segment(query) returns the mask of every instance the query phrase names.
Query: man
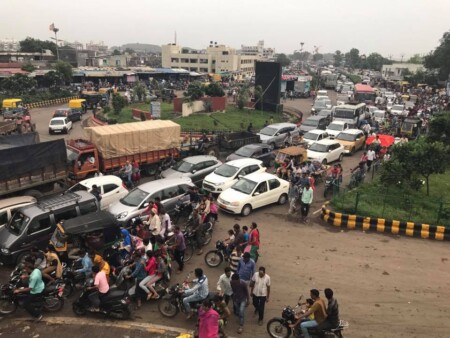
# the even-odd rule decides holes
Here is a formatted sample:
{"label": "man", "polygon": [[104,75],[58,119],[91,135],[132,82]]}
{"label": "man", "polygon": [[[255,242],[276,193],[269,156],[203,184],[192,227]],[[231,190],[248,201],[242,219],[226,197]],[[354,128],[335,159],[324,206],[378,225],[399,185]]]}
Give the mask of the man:
{"label": "man", "polygon": [[100,266],[96,265],[92,267],[94,279],[94,285],[88,288],[90,290],[94,290],[88,297],[90,302],[92,306],[91,311],[97,312],[101,311],[100,310],[101,299],[107,294],[109,290],[109,286],[105,272],[100,270]]}
{"label": "man", "polygon": [[86,278],[91,276],[93,264],[91,259],[85,249],[80,249],[79,253],[82,258],[81,260],[82,266],[82,268],[75,271],[77,273],[84,273]]}
{"label": "man", "polygon": [[324,291],[326,297],[328,301],[327,311],[326,309],[327,316],[325,320],[318,326],[318,329],[322,331],[324,330],[328,330],[337,328],[339,325],[340,320],[339,319],[339,306],[337,300],[333,297],[333,293],[332,289],[328,288],[327,287]]}
{"label": "man", "polygon": [[376,158],[376,154],[372,147],[370,148],[367,153],[367,161],[366,163],[367,165],[369,171],[373,162]]}
{"label": "man", "polygon": [[200,196],[199,196],[197,187],[194,186],[189,188],[188,194],[190,198],[190,202],[191,206],[193,209],[196,207],[200,200]]}
{"label": "man", "polygon": [[34,263],[35,263],[34,267],[40,269],[38,270],[42,270],[46,268],[46,258],[44,252],[40,250],[39,249],[38,247],[34,246],[31,250],[31,255],[34,259]]}
{"label": "man", "polygon": [[231,313],[228,307],[226,302],[224,301],[224,297],[218,294],[216,294],[213,300],[214,304],[214,309],[218,312],[219,316],[219,333],[220,333],[222,337],[227,337],[227,336],[224,331],[224,327],[226,324],[228,319],[231,315]]}
{"label": "man", "polygon": [[240,256],[242,249],[241,244],[244,243],[244,235],[240,228],[240,226],[239,224],[235,224],[233,227],[233,228],[235,235],[234,241],[229,245],[229,253],[230,255],[234,248],[235,249],[236,249],[238,256]]}
{"label": "man", "polygon": [[204,228],[202,222],[201,217],[198,211],[198,209],[194,209],[192,213],[192,220],[191,224],[193,229],[195,233],[196,242],[197,250],[197,254],[200,255],[203,253],[202,247],[205,241],[204,236]]}
{"label": "man", "polygon": [[174,231],[175,244],[171,247],[174,249],[174,258],[177,263],[178,263],[179,267],[177,271],[177,275],[183,271],[184,265],[184,253],[186,248],[184,235],[181,231],[179,226],[175,226]]}
{"label": "man", "polygon": [[161,230],[161,222],[160,218],[158,214],[158,210],[156,208],[152,208],[150,214],[150,218],[149,229],[153,236],[156,236],[160,234]]}
{"label": "man", "polygon": [[237,269],[237,273],[239,276],[240,280],[245,282],[248,286],[250,283],[250,281],[255,271],[255,262],[250,258],[250,254],[249,252],[245,252],[239,261]]}
{"label": "man", "polygon": [[41,305],[39,299],[41,295],[45,288],[45,285],[42,279],[42,273],[38,268],[34,268],[34,264],[25,260],[24,267],[26,273],[30,274],[29,276],[28,287],[14,290],[14,294],[25,293],[29,293],[25,301],[24,306],[27,311],[35,318],[35,321],[40,321],[43,317],[41,313]]}
{"label": "man", "polygon": [[56,250],[52,244],[49,244],[45,250],[45,252],[47,264],[46,268],[42,271],[42,276],[45,280],[49,281],[49,284],[54,283],[56,280],[49,275],[53,272],[55,272],[55,276],[57,280],[58,279],[61,278],[63,270],[62,267],[59,257],[56,252]]}
{"label": "man", "polygon": [[[297,318],[298,319],[296,323],[290,325],[292,329],[301,322],[300,326],[304,338],[310,338],[309,331],[308,333],[308,328],[312,328],[316,327],[322,323],[325,319],[325,305],[323,301],[319,296],[319,291],[316,289],[311,289],[310,292],[310,298],[313,299],[314,303],[304,314],[300,314]],[[312,314],[314,315],[314,320],[302,321],[306,318]]]}
{"label": "man", "polygon": [[99,188],[97,185],[93,185],[92,187],[91,194],[96,198],[98,202],[100,202],[102,198],[100,189]]}
{"label": "man", "polygon": [[161,210],[160,210],[161,230],[159,235],[163,238],[166,238],[168,234],[172,229],[172,226],[170,217],[168,213],[163,209]]}
{"label": "man", "polygon": [[255,314],[258,313],[258,325],[262,326],[263,322],[265,304],[267,302],[269,302],[270,290],[270,286],[271,282],[270,280],[270,276],[266,274],[265,267],[260,267],[258,271],[253,276],[250,284],[250,288],[253,300],[253,305],[255,309]]}
{"label": "man", "polygon": [[310,206],[313,200],[313,191],[310,186],[309,182],[307,182],[304,187],[303,190],[301,198],[301,221],[306,223],[308,221],[307,218],[309,211]]}
{"label": "man", "polygon": [[245,316],[245,309],[249,304],[249,298],[250,300],[249,293],[247,283],[239,279],[239,275],[236,273],[232,275],[230,284],[233,292],[233,297],[232,295],[233,303],[233,310],[234,314],[238,316],[239,320],[240,326],[237,331],[240,335],[243,331]]}
{"label": "man", "polygon": [[131,164],[130,161],[126,161],[126,163],[123,169],[124,170],[124,174],[126,175],[129,187],[131,187],[133,186],[132,179],[132,173],[133,169]]}
{"label": "man", "polygon": [[217,290],[219,291],[219,295],[223,296],[226,304],[227,306],[230,300],[233,293],[232,291],[230,281],[231,283],[231,268],[227,266],[224,270],[224,274],[221,275],[217,283]]}
{"label": "man", "polygon": [[184,295],[183,304],[185,308],[187,315],[186,319],[190,319],[193,315],[195,313],[191,310],[190,303],[193,302],[205,300],[208,296],[209,292],[208,281],[207,277],[204,274],[202,269],[198,268],[194,270],[196,278],[192,282],[196,284],[191,288],[184,291]]}

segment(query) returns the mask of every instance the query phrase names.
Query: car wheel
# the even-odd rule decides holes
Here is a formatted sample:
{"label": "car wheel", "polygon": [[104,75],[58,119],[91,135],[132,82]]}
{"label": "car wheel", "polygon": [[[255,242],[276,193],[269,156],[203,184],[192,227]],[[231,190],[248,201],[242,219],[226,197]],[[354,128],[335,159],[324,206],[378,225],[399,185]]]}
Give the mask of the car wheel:
{"label": "car wheel", "polygon": [[49,129],[49,134],[52,135],[53,133],[51,129]]}
{"label": "car wheel", "polygon": [[63,133],[65,134],[69,133],[68,132],[67,128],[63,128]]}
{"label": "car wheel", "polygon": [[339,162],[342,162],[344,157],[344,155],[342,152],[339,157]]}
{"label": "car wheel", "polygon": [[324,159],[322,162],[323,165],[327,165],[328,161],[327,163],[327,159]]}
{"label": "car wheel", "polygon": [[243,216],[247,216],[251,213],[252,209],[251,205],[248,204],[244,206],[241,212],[242,217]]}
{"label": "car wheel", "polygon": [[283,205],[287,202],[287,195],[285,194],[283,194],[279,197],[278,204]]}

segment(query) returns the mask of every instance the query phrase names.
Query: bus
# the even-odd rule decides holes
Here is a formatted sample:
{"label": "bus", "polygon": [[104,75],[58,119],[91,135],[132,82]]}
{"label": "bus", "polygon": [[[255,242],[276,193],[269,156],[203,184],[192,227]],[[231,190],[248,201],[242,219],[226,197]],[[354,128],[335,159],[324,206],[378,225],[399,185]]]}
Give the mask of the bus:
{"label": "bus", "polygon": [[360,103],[355,105],[351,104],[345,104],[333,107],[333,121],[340,121],[347,122],[351,128],[358,128],[362,120],[366,119],[366,114],[367,108],[365,103]]}
{"label": "bus", "polygon": [[356,84],[354,88],[354,99],[356,102],[363,103],[374,103],[376,98],[376,93],[374,89],[370,85],[362,84]]}

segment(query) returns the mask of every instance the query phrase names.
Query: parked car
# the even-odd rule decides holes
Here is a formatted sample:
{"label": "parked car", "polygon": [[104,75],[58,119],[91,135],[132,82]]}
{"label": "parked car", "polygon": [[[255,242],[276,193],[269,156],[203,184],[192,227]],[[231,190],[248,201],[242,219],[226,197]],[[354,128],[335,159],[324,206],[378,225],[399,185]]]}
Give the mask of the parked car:
{"label": "parked car", "polygon": [[210,192],[215,193],[220,193],[225,190],[232,186],[238,179],[254,172],[263,172],[267,169],[263,166],[263,162],[259,160],[250,158],[244,159],[233,160],[223,164],[217,168],[216,168],[214,172],[205,177],[203,184],[203,189]]}
{"label": "parked car", "polygon": [[175,208],[176,204],[179,200],[183,202],[189,201],[189,196],[185,194],[188,192],[189,188],[195,186],[189,177],[184,177],[182,178],[161,179],[142,184],[133,189],[123,198],[109,206],[108,210],[120,223],[124,224],[133,218],[141,214],[148,206],[149,201],[153,201],[158,197],[164,207],[166,212],[171,213]]}
{"label": "parked car", "polygon": [[58,133],[63,133],[68,134],[69,132],[72,128],[72,122],[66,117],[55,117],[50,120],[49,127],[49,134]]}
{"label": "parked car", "polygon": [[327,139],[316,142],[308,148],[307,153],[308,160],[315,160],[323,164],[327,164],[336,161],[342,161],[344,156],[344,147],[340,143],[335,140]]}
{"label": "parked car", "polygon": [[346,154],[354,154],[358,150],[363,148],[365,143],[366,138],[363,132],[359,129],[347,129],[336,136],[335,140],[341,144],[344,148]]}
{"label": "parked car", "polygon": [[116,202],[128,194],[128,190],[121,178],[114,175],[104,175],[106,176],[101,176],[89,178],[81,181],[68,189],[68,191],[76,192],[81,190],[84,191],[92,192],[93,185],[97,185],[100,190],[101,196],[100,206],[101,210],[107,209],[110,205]]}
{"label": "parked car", "polygon": [[266,144],[259,143],[257,144],[251,144],[243,146],[233,153],[229,155],[226,159],[227,162],[233,160],[244,158],[252,158],[257,159],[262,161],[264,166],[269,167],[273,166],[273,162],[275,155],[273,154],[271,146]]}
{"label": "parked car", "polygon": [[300,132],[305,133],[313,129],[320,129],[325,130],[327,126],[327,122],[328,122],[327,118],[320,116],[310,116],[304,121],[300,127]]}
{"label": "parked car", "polygon": [[406,116],[408,115],[408,111],[406,109],[404,104],[396,104],[392,106],[390,110],[390,113],[395,116]]}
{"label": "parked car", "polygon": [[265,127],[258,133],[260,137],[262,143],[270,145],[274,149],[277,147],[283,146],[285,142],[288,132],[293,136],[298,136],[299,131],[296,125],[292,123],[275,123],[277,124],[272,124]]}
{"label": "parked car", "polygon": [[349,125],[347,122],[341,121],[333,121],[332,123],[327,126],[326,131],[331,139],[334,139],[337,135],[338,134],[343,131],[349,129]]}
{"label": "parked car", "polygon": [[274,203],[285,204],[287,200],[289,187],[289,182],[286,181],[272,174],[261,172],[256,172],[242,178],[229,188],[220,194],[218,198],[218,204],[221,210],[229,213],[240,214],[247,217],[254,209]]}
{"label": "parked car", "polygon": [[15,211],[21,207],[36,203],[36,198],[29,196],[22,196],[16,197],[8,198],[0,200],[0,229],[6,225],[11,218]]}
{"label": "parked car", "polygon": [[58,117],[67,117],[70,121],[74,122],[77,121],[81,121],[82,111],[80,110],[74,110],[70,108],[61,108],[63,109],[58,109],[54,112],[53,117],[53,118]]}
{"label": "parked car", "polygon": [[320,141],[320,140],[329,138],[328,134],[326,131],[318,129],[314,129],[309,131],[303,136],[303,139],[307,144],[309,146],[315,142]]}
{"label": "parked car", "polygon": [[200,185],[204,178],[222,164],[216,157],[207,155],[198,155],[184,158],[178,162],[172,167],[163,171],[161,174],[161,178],[190,178],[195,185]]}

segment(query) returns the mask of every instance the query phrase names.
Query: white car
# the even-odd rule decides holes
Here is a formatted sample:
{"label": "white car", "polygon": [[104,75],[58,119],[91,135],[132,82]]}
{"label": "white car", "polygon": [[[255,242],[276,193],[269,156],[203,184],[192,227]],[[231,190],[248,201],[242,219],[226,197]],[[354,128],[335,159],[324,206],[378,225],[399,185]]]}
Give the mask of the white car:
{"label": "white car", "polygon": [[315,129],[308,131],[303,137],[303,139],[307,144],[309,146],[318,141],[329,138],[328,133],[324,130],[316,129]]}
{"label": "white car", "polygon": [[375,110],[372,115],[372,118],[373,120],[378,122],[379,123],[383,123],[385,121],[386,117],[386,111],[382,110]]}
{"label": "white car", "polygon": [[395,106],[394,104],[390,110],[390,113],[395,116],[406,116],[408,115],[408,111],[405,109],[405,105],[401,104],[396,104]]}
{"label": "white car", "polygon": [[264,172],[262,173],[253,173],[242,178],[231,187],[220,194],[217,201],[220,209],[226,212],[236,214],[240,214],[243,216],[248,216],[254,209],[274,203],[285,204],[288,198],[289,182],[286,181],[272,174]]}
{"label": "white car", "polygon": [[325,131],[328,133],[329,137],[329,138],[333,139],[341,132],[345,130],[349,129],[349,125],[347,122],[341,121],[334,121],[328,125]]}
{"label": "white car", "polygon": [[254,172],[265,172],[266,168],[263,166],[263,162],[259,160],[250,158],[245,158],[241,159],[233,160],[223,164],[214,170],[214,172],[206,176],[203,182],[203,189],[212,193],[216,193],[218,194],[229,188],[241,178]]}
{"label": "white car", "polygon": [[49,134],[58,133],[69,133],[69,132],[72,128],[72,121],[71,121],[66,117],[55,117],[50,120],[49,127]]}
{"label": "white car", "polygon": [[102,210],[106,209],[112,204],[118,201],[124,197],[128,194],[128,190],[119,177],[112,175],[104,175],[106,176],[101,176],[89,178],[82,181],[67,189],[72,192],[83,190],[91,193],[93,185],[97,185],[100,190],[101,197],[100,206]]}
{"label": "white car", "polygon": [[342,162],[344,155],[345,148],[339,142],[330,139],[326,139],[315,143],[307,149],[307,154],[308,160],[315,160],[325,165],[334,161],[338,161]]}
{"label": "white car", "polygon": [[287,136],[289,132],[292,137],[299,135],[299,130],[296,124],[290,123],[274,123],[276,124],[271,124],[265,127],[256,134],[260,136],[261,142],[272,146],[273,149],[277,147],[285,146],[284,145]]}

